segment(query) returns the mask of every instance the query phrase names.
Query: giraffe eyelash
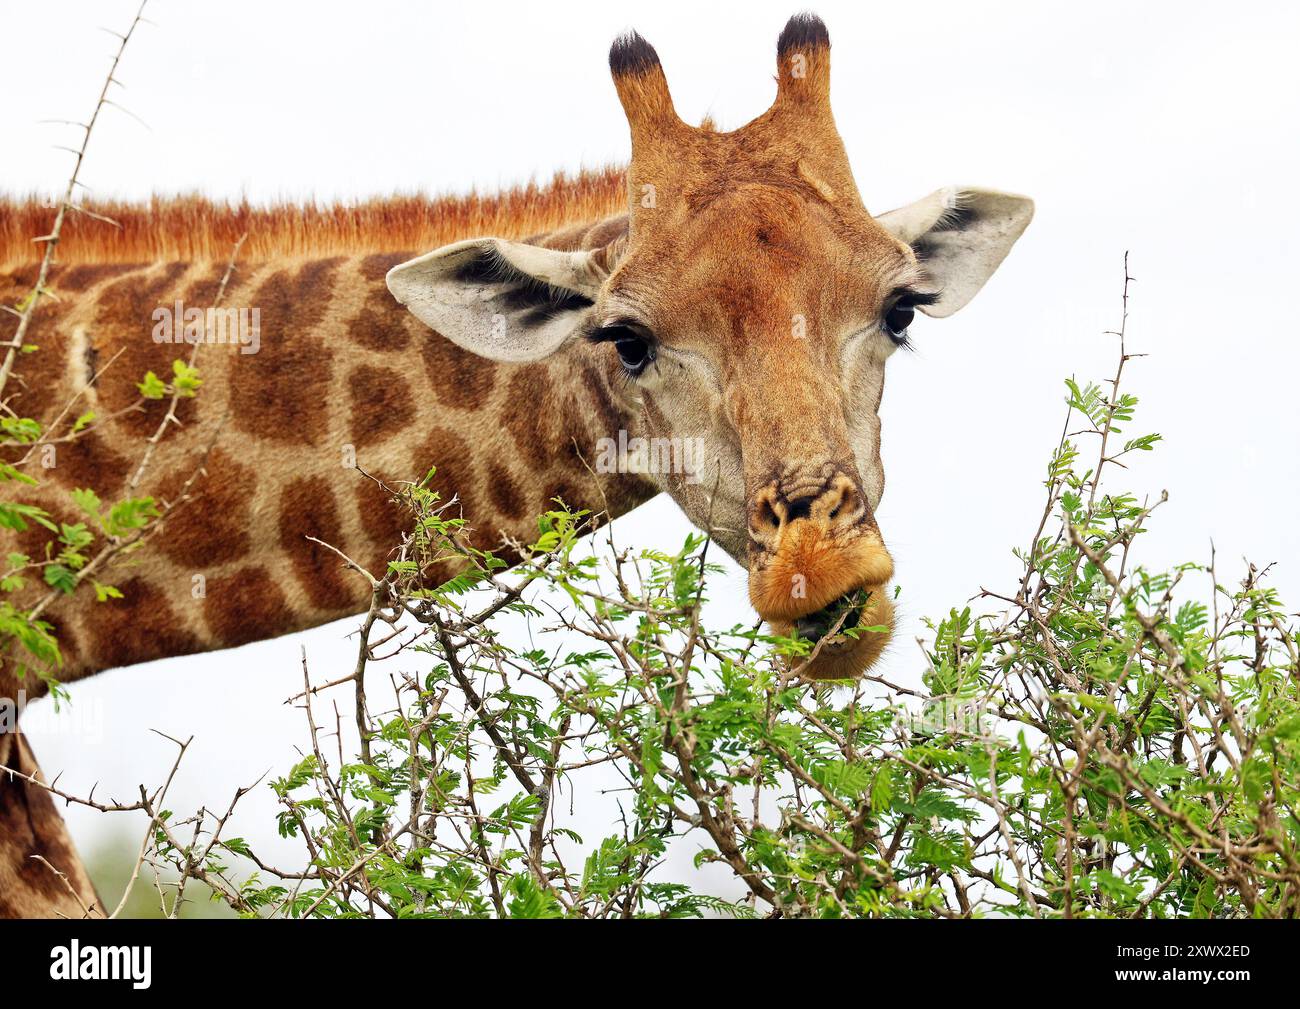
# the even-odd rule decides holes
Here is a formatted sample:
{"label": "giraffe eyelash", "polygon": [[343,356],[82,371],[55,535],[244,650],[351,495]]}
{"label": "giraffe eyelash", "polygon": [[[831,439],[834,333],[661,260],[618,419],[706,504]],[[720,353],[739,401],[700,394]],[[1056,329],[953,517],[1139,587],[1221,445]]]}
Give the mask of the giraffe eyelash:
{"label": "giraffe eyelash", "polygon": [[596,344],[615,341],[624,333],[629,331],[648,341],[652,339],[652,335],[645,325],[632,318],[615,318],[605,322],[599,322],[593,319],[587,320],[581,328],[580,335],[587,341]]}
{"label": "giraffe eyelash", "polygon": [[914,307],[934,305],[942,299],[942,292],[934,291],[921,291],[908,287],[897,287],[891,291],[887,303],[891,305],[896,304],[900,301],[906,300]]}

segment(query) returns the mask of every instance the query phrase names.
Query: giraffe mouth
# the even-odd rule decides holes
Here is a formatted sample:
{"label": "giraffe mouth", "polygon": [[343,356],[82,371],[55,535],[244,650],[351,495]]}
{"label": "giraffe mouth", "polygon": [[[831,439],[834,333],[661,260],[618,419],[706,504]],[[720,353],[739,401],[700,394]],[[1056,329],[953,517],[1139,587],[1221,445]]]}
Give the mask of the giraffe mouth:
{"label": "giraffe mouth", "polygon": [[893,605],[883,585],[867,585],[855,589],[836,598],[819,610],[794,619],[768,621],[775,634],[800,638],[812,646],[807,654],[788,658],[788,668],[806,680],[836,680],[857,678],[878,661],[892,635],[894,612]]}
{"label": "giraffe mouth", "polygon": [[794,632],[806,641],[819,641],[835,632],[822,648],[841,650],[852,644],[853,638],[843,632],[850,631],[862,622],[862,611],[871,595],[867,589],[855,589],[830,602],[819,610],[794,621]]}
{"label": "giraffe mouth", "polygon": [[822,651],[833,655],[851,650],[856,644],[856,636],[843,633],[859,627],[863,614],[872,594],[872,590],[859,588],[836,598],[819,610],[799,618],[793,622],[793,633],[803,640],[814,643],[824,640]]}

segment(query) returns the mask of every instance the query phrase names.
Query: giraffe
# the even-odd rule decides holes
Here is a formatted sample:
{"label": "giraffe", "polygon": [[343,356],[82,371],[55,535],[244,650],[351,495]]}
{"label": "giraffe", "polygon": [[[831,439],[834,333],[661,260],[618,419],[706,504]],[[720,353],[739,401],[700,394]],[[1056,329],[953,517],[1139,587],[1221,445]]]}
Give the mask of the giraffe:
{"label": "giraffe", "polygon": [[[893,563],[874,515],[884,488],[879,413],[886,359],[904,342],[916,311],[943,318],[965,305],[1000,264],[1033,215],[1029,199],[991,190],[952,187],[874,217],[861,200],[829,107],[829,33],[817,17],[797,14],[777,39],[777,97],[766,113],[731,133],[679,120],[656,51],[635,32],[614,41],[609,67],[630,127],[632,152],[627,172],[559,181],[543,193],[506,195],[486,215],[443,204],[371,209],[368,229],[326,214],[316,238],[297,221],[263,224],[259,258],[242,262],[224,301],[260,309],[260,348],[203,347],[200,396],[182,402],[179,425],[160,441],[144,491],[164,502],[180,494],[199,452],[208,451],[197,489],[114,579],[123,599],[69,603],[48,612],[64,651],[63,682],[108,668],[246,643],[319,625],[364,609],[370,590],[310,535],[379,570],[402,531],[402,515],[357,467],[395,482],[438,467],[433,484],[448,500],[454,493],[480,545],[528,538],[533,516],[555,499],[620,515],[662,490],[749,571],[749,601],[775,631],[820,639],[851,603],[850,620],[890,626]],[[217,241],[259,221],[176,209],[193,232],[172,242],[193,256],[148,255],[168,208],[128,217],[117,246],[59,268],[38,324],[46,339],[13,409],[38,418],[77,396],[109,419],[59,447],[59,460],[29,499],[69,522],[68,489],[91,485],[108,501],[129,488],[139,443],[157,429],[162,404],[135,405],[140,374],[168,370],[178,348],[149,338],[157,306],[211,304],[222,273]],[[37,785],[0,775],[0,917],[102,910],[55,809]],[[591,466],[598,445],[623,437],[698,443],[702,472]],[[806,672],[815,679],[858,676],[881,656],[888,633],[830,640]],[[35,774],[36,761],[19,733],[0,739],[2,765]],[[13,294],[30,282],[30,265],[0,277],[0,293]],[[0,670],[0,699],[24,689],[7,662]],[[28,529],[5,550],[37,551],[41,534]],[[28,857],[36,852],[66,872],[66,884]],[[428,222],[442,219],[431,253]]]}

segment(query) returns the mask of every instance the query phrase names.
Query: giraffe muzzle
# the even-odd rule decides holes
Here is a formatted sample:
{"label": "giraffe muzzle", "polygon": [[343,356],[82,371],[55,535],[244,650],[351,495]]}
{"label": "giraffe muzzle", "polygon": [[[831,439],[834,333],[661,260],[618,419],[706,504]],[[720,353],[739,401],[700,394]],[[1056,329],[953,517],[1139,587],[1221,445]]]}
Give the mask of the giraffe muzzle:
{"label": "giraffe muzzle", "polygon": [[810,647],[808,655],[789,659],[789,667],[803,678],[817,680],[858,678],[877,661],[891,637],[894,611],[885,585],[861,588],[838,597],[817,611],[792,620],[773,619],[768,621],[775,634],[803,639]]}
{"label": "giraffe muzzle", "polygon": [[789,495],[772,485],[755,496],[750,506],[750,598],[755,608],[777,634],[797,636],[816,645],[816,657],[802,663],[801,674],[810,678],[858,677],[877,660],[889,638],[894,614],[886,587],[893,576],[893,562],[856,483],[840,475],[820,487],[815,494]]}

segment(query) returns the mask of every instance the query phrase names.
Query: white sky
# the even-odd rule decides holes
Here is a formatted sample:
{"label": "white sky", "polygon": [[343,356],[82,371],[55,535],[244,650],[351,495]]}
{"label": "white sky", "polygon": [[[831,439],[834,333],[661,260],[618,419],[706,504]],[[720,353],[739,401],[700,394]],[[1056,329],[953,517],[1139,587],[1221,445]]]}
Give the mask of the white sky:
{"label": "white sky", "polygon": [[[832,32],[834,111],[868,206],[880,212],[955,182],[1028,193],[1038,202],[1035,222],[986,289],[955,318],[922,321],[912,331],[918,352],[891,360],[882,417],[887,489],[878,520],[897,561],[905,622],[885,664],[891,676],[916,674],[919,619],[1006,583],[1041,506],[1040,481],[1062,420],[1062,377],[1109,377],[1114,343],[1099,334],[1117,324],[1123,251],[1132,253],[1131,348],[1151,354],[1131,367],[1129,388],[1144,399],[1134,434],[1158,429],[1167,441],[1130,476],[1133,490],[1171,495],[1144,547],[1150,565],[1206,558],[1213,538],[1227,579],[1240,557],[1279,562],[1275,580],[1297,606],[1298,327],[1279,301],[1295,288],[1300,75],[1295,57],[1300,8],[1267,3],[930,3],[816,3]],[[255,198],[350,198],[401,191],[487,190],[554,171],[623,161],[629,141],[604,60],[613,35],[634,25],[659,49],[680,114],[734,128],[766,109],[773,95],[774,42],[796,0],[711,5],[679,2],[278,4],[158,2],[123,62],[121,99],[149,128],[110,108],[93,140],[83,178],[98,195],[141,196],[182,191]],[[224,801],[236,786],[288,763],[300,725],[280,702],[299,685],[298,648],[304,642],[321,679],[351,668],[346,622],[299,637],[103,675],[72,688],[82,719],[103,726],[98,743],[59,722],[30,730],[46,773],[65,772],[64,784],[126,795],[164,771],[169,749],[148,728],[198,739],[174,793],[174,809]],[[135,0],[6,5],[1,185],[12,192],[62,189],[74,130],[36,122],[87,116],[116,41],[96,27],[122,28],[134,12]],[[619,523],[621,541],[678,545],[688,526],[663,498]],[[742,577],[715,586],[720,619],[745,616]],[[74,833],[85,852],[113,825],[73,810]],[[268,802],[240,828],[271,827]]]}

